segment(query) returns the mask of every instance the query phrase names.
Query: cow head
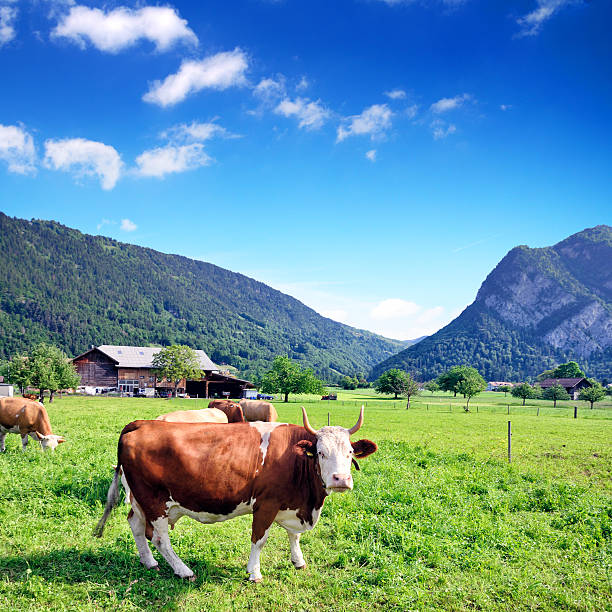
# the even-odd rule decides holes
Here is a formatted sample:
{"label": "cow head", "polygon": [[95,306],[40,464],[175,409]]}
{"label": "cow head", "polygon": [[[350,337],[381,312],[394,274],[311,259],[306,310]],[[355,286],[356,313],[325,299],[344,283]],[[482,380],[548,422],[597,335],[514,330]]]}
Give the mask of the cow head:
{"label": "cow head", "polygon": [[304,407],[302,407],[304,427],[307,431],[316,437],[316,443],[304,440],[297,443],[298,451],[318,462],[318,469],[324,486],[328,493],[335,492],[345,492],[353,488],[353,481],[351,473],[351,463],[358,459],[367,457],[376,451],[378,447],[375,443],[369,440],[350,441],[350,435],[359,430],[363,423],[364,408],[362,406],[359,418],[356,425],[349,429],[337,426],[329,426],[316,430],[311,427]]}
{"label": "cow head", "polygon": [[63,436],[51,434],[47,435],[40,434],[39,432],[35,432],[37,437],[41,444],[43,450],[49,449],[53,450],[61,443],[65,442],[65,438]]}

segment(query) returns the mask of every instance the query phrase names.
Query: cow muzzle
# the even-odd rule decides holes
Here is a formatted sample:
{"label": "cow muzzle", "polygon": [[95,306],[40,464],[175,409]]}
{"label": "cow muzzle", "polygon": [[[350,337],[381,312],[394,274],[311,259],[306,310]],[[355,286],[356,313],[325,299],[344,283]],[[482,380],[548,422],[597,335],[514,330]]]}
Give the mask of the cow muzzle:
{"label": "cow muzzle", "polygon": [[353,489],[353,481],[351,473],[346,474],[334,473],[332,476],[332,481],[328,488],[335,492],[345,492]]}

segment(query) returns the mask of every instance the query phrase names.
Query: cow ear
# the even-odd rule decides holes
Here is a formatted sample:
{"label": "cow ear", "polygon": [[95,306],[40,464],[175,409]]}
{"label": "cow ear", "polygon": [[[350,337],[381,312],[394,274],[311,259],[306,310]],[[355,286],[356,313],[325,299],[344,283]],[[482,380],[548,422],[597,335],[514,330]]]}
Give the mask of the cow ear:
{"label": "cow ear", "polygon": [[58,444],[59,443],[62,443],[66,441],[64,437],[63,436],[59,436],[57,439]]}
{"label": "cow ear", "polygon": [[353,448],[354,454],[355,459],[362,459],[367,457],[377,451],[378,447],[376,443],[366,439],[363,439],[356,442],[351,442]]}
{"label": "cow ear", "polygon": [[315,444],[313,442],[306,440],[301,440],[295,444],[294,447],[296,454],[309,457],[314,457],[316,450]]}

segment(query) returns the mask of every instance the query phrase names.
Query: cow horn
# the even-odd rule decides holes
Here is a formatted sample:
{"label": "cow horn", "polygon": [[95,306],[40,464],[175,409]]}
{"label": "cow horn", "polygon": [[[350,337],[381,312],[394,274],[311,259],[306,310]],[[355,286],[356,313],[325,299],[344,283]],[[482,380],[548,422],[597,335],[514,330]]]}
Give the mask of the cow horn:
{"label": "cow horn", "polygon": [[351,435],[357,432],[361,427],[363,423],[364,411],[364,406],[362,405],[359,417],[357,422],[353,427],[348,430],[349,434],[350,435]]}
{"label": "cow horn", "polygon": [[308,432],[316,436],[317,434],[317,430],[313,429],[309,422],[305,408],[302,405],[303,422],[303,426],[306,430]]}

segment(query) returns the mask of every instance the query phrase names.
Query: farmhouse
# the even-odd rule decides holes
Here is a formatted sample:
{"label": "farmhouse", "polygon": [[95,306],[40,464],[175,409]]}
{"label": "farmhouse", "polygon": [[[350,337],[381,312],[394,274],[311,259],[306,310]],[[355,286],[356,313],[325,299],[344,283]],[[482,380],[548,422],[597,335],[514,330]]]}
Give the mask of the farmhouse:
{"label": "farmhouse", "polygon": [[510,382],[496,381],[491,381],[487,383],[487,391],[496,391],[501,387],[507,386],[508,387],[513,387],[515,383]]}
{"label": "farmhouse", "polygon": [[[85,386],[109,388],[116,388],[121,392],[130,394],[143,393],[163,392],[174,388],[174,384],[164,379],[158,381],[153,370],[152,359],[162,348],[112,345],[101,345],[97,347],[93,346],[87,351],[72,360],[81,378],[81,384]],[[196,350],[203,375],[199,380],[182,380],[177,387],[178,393],[187,393],[192,396],[207,397],[227,397],[238,398],[242,396],[244,388],[253,388],[253,384],[248,381],[239,379],[224,372],[221,367],[215,364],[203,350]]]}
{"label": "farmhouse", "polygon": [[538,384],[542,389],[545,389],[557,385],[564,387],[572,399],[577,399],[580,391],[585,388],[593,386],[586,378],[560,378],[558,379],[546,379],[536,384]]}

